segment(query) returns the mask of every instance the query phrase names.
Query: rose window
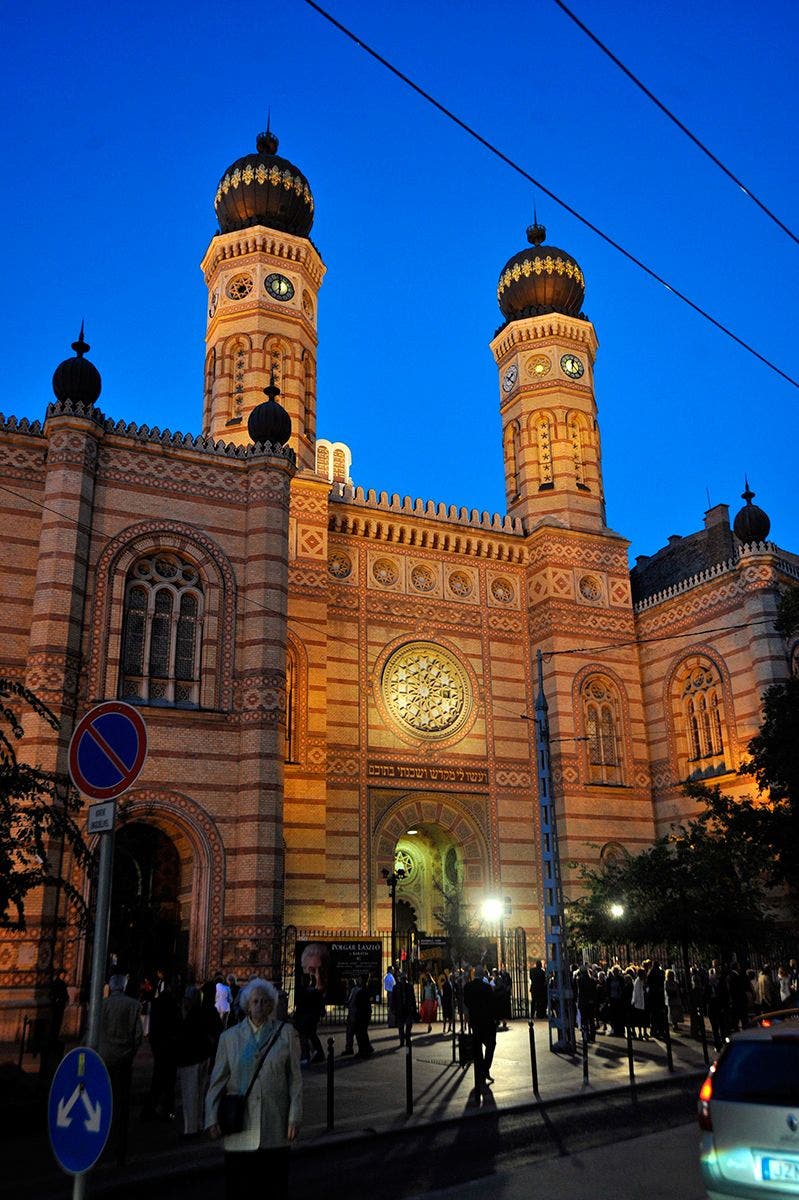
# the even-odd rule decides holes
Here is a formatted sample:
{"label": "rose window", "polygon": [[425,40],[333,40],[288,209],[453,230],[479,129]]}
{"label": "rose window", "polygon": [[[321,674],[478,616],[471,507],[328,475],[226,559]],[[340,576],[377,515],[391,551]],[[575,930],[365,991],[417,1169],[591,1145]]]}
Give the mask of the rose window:
{"label": "rose window", "polygon": [[471,709],[471,688],[467,673],[455,657],[442,647],[433,643],[415,642],[400,648],[391,655],[384,668],[381,683],[383,699],[391,716],[402,728],[424,738],[436,739],[450,736],[465,724]]}
{"label": "rose window", "polygon": [[372,574],[375,581],[383,586],[388,587],[394,586],[398,582],[399,574],[396,564],[387,559],[379,559],[373,565],[372,570]]}

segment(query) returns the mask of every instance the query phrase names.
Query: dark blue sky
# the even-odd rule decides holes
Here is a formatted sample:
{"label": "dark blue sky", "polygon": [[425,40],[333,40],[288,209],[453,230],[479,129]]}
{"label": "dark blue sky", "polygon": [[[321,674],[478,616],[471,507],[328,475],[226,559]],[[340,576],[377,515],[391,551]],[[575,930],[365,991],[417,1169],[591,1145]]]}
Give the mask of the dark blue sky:
{"label": "dark blue sky", "polygon": [[[587,276],[585,307],[601,342],[596,374],[609,524],[632,541],[631,554],[653,552],[669,536],[699,528],[708,499],[739,509],[744,471],[771,518],[774,541],[799,552],[796,458],[796,390],[720,334],[415,96],[302,3],[85,4],[33,3],[7,13],[2,44],[4,285],[0,307],[7,348],[3,412],[41,417],[50,396],[50,377],[85,316],[92,359],[104,375],[101,405],[107,415],[197,433],[200,423],[206,296],[198,264],[214,230],[213,195],[226,166],[252,148],[270,105],[281,152],[303,169],[314,191],[317,216],[312,235],[329,270],[320,296],[319,433],[350,444],[356,484],[494,511],[504,509],[497,377],[488,344],[501,319],[495,295],[499,270],[521,246],[535,204],[553,242],[574,254]],[[500,3],[329,0],[333,13],[561,196],[795,377],[798,250],[610,64],[550,0]],[[788,225],[798,225],[795,82],[799,8],[785,0],[752,5],[746,0],[572,0],[577,13]]]}

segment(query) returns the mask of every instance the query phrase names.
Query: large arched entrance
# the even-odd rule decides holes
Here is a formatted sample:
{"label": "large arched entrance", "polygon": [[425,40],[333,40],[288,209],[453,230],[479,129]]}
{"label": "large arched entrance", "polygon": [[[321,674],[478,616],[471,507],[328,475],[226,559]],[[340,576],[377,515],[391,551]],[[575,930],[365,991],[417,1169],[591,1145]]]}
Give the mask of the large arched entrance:
{"label": "large arched entrance", "polygon": [[160,828],[145,821],[135,820],[121,826],[116,834],[109,939],[109,955],[111,964],[139,979],[145,976],[153,978],[156,967],[163,967],[169,976],[185,976],[188,963],[189,915],[186,903],[190,890],[191,857],[187,846],[180,846]]}
{"label": "large arched entrance", "polygon": [[[374,832],[376,877],[396,876],[396,931],[400,958],[404,950],[422,966],[480,959],[483,949],[479,913],[491,875],[487,836],[478,804],[469,798],[415,793],[398,797],[381,816]],[[385,900],[381,889],[373,893],[374,928],[390,929],[391,920],[390,892]]]}

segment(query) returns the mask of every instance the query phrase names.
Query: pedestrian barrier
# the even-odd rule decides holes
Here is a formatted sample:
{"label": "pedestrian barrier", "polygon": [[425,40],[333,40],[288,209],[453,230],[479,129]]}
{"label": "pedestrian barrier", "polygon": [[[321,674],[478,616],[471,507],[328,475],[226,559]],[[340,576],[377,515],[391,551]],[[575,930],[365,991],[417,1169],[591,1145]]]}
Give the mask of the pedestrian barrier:
{"label": "pedestrian barrier", "polygon": [[540,1097],[539,1086],[537,1052],[535,1037],[534,1022],[531,1018],[528,1023],[531,1064],[533,1093],[536,1098]]}

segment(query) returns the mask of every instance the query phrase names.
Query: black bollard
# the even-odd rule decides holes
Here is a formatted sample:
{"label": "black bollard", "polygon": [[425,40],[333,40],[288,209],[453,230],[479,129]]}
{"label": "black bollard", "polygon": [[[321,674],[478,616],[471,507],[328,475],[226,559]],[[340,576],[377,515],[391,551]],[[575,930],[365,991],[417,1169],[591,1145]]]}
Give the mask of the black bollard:
{"label": "black bollard", "polygon": [[457,1035],[455,1026],[454,1015],[453,1013],[453,1019],[451,1023],[452,1056],[452,1062],[454,1065],[458,1061],[457,1042]]}
{"label": "black bollard", "polygon": [[709,1055],[704,1013],[698,1007],[697,1012],[698,1022],[705,1066],[709,1066]]}
{"label": "black bollard", "polygon": [[581,1030],[581,1043],[583,1075],[583,1086],[589,1086],[589,1069],[588,1046],[587,1030],[583,1027]]}
{"label": "black bollard", "polygon": [[633,1042],[632,1027],[627,1025],[627,1050],[630,1085],[634,1093],[635,1090],[635,1070],[633,1050]]}
{"label": "black bollard", "polygon": [[406,1062],[406,1113],[409,1117],[413,1112],[413,1080],[411,1039],[411,1031],[408,1029],[407,1039]]}
{"label": "black bollard", "polygon": [[665,1024],[664,1038],[665,1042],[667,1062],[667,1066],[670,1073],[673,1073],[675,1069],[674,1066],[671,1032],[668,1020],[668,1012]]}
{"label": "black bollard", "polygon": [[535,1037],[534,1022],[531,1018],[528,1023],[532,1079],[532,1083],[534,1095],[538,1098],[540,1094],[539,1087],[537,1056],[537,1051]]}
{"label": "black bollard", "polygon": [[333,1131],[334,1125],[334,1039],[330,1036],[327,1041],[327,1131]]}

